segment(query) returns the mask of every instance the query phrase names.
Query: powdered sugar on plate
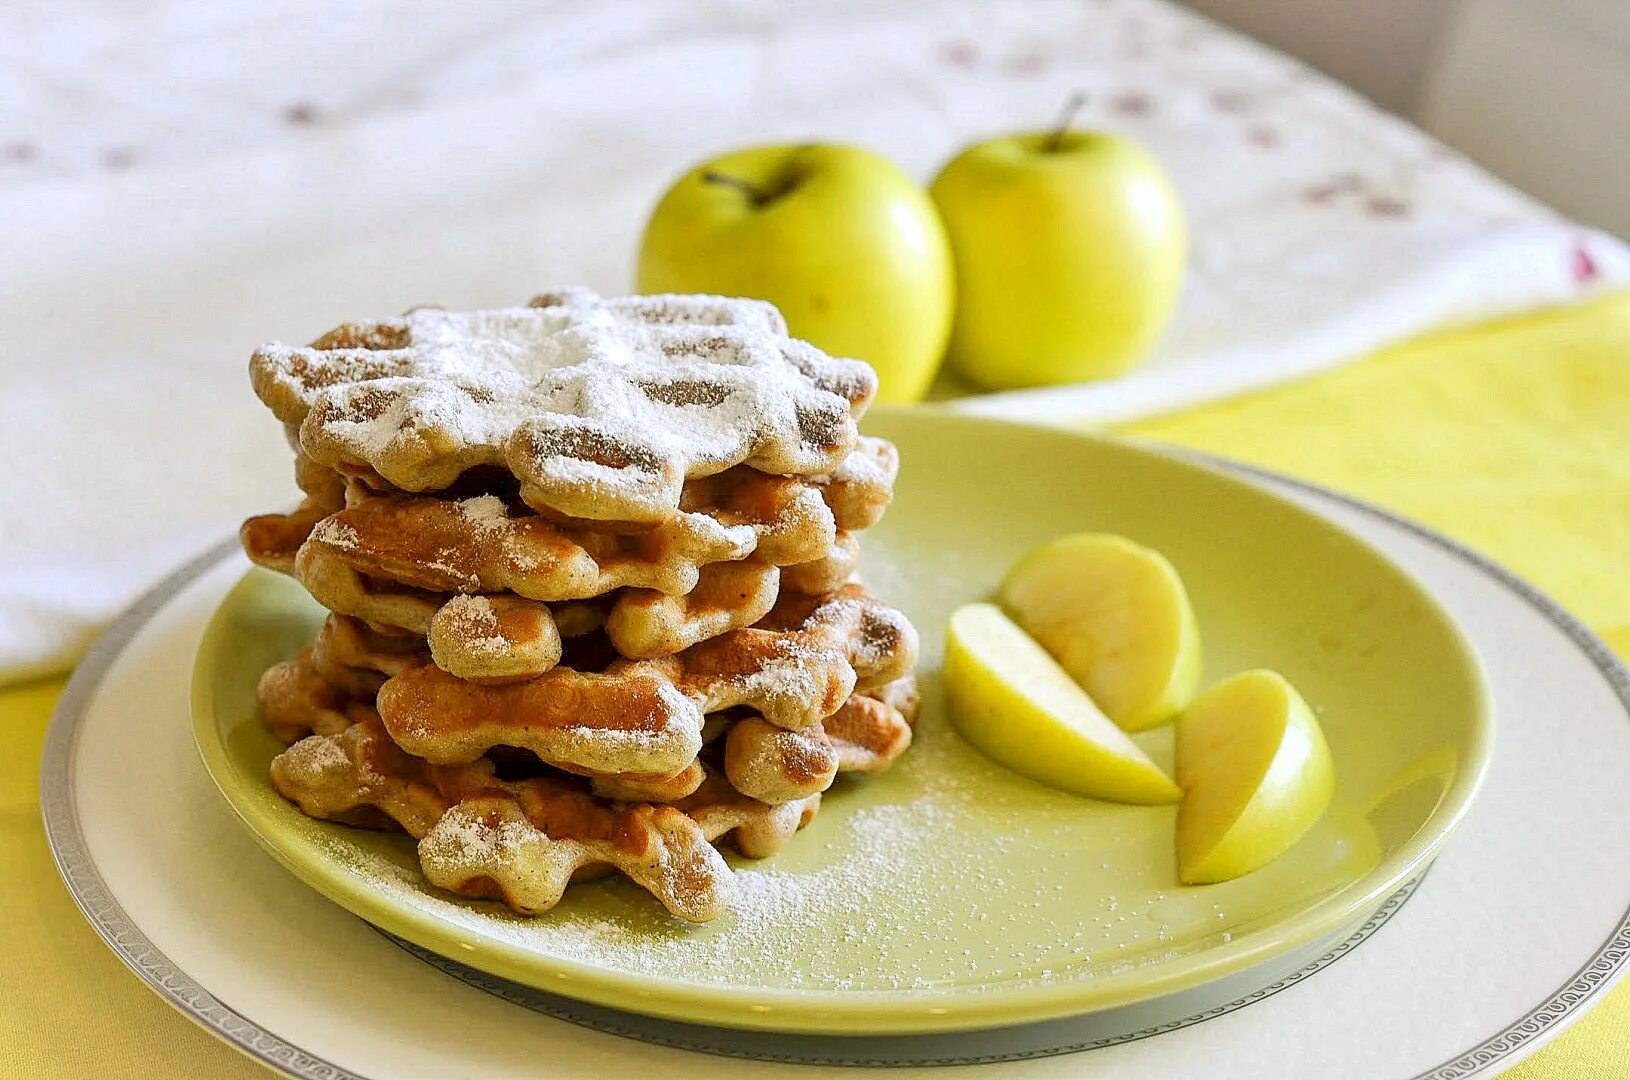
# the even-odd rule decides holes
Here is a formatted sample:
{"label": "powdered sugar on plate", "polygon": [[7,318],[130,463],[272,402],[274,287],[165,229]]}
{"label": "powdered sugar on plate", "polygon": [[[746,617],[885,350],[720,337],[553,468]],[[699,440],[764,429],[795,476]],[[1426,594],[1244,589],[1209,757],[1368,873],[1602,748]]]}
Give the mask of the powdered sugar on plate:
{"label": "powdered sugar on plate", "polygon": [[[1177,947],[1159,929],[1169,915],[1129,898],[1110,909],[1091,887],[1102,861],[1125,861],[1126,851],[1073,850],[1078,837],[1068,828],[1030,829],[1038,801],[1054,808],[1068,798],[1043,790],[984,783],[992,769],[934,716],[923,725],[918,743],[889,774],[843,779],[829,792],[814,823],[777,856],[758,862],[732,856],[734,895],[729,912],[710,925],[688,925],[673,919],[632,883],[611,879],[574,886],[558,908],[539,918],[517,918],[495,904],[470,904],[430,890],[404,873],[388,885],[400,899],[468,932],[540,954],[647,978],[736,987],[883,993],[937,986],[979,993],[1030,983],[1096,977],[1124,967],[1156,962]],[[1138,822],[1151,814],[1170,828],[1169,813],[1142,807],[1140,812],[1077,799],[1070,804],[1086,815]],[[1222,930],[1209,907],[1203,914],[1209,935]]]}

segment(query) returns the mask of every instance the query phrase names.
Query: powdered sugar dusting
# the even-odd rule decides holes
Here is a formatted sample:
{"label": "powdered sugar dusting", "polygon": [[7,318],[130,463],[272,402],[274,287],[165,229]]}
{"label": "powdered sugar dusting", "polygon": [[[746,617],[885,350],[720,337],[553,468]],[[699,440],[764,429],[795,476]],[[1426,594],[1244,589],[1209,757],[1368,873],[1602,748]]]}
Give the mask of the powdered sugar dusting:
{"label": "powdered sugar dusting", "polygon": [[[1152,815],[1169,854],[1170,811],[1116,807],[989,779],[1001,771],[971,751],[935,716],[920,723],[917,744],[890,773],[858,780],[840,778],[813,824],[781,853],[765,861],[729,857],[734,870],[730,911],[708,926],[683,925],[663,914],[637,886],[617,880],[574,886],[556,910],[531,920],[511,916],[494,905],[466,906],[418,888],[411,901],[474,933],[497,937],[527,949],[654,979],[673,979],[729,986],[864,992],[944,986],[979,993],[1034,981],[1097,977],[1120,965],[1152,963],[1173,948],[1158,929],[1170,913],[1151,908],[1100,910],[1102,890],[1094,888],[1100,862],[1147,859],[1148,847],[1118,843],[1114,850],[1078,848],[1082,835],[1069,825],[1032,829],[1039,805],[1072,807],[1086,819],[1141,821]],[[1202,920],[1209,935],[1225,930],[1208,902]]]}
{"label": "powdered sugar dusting", "polygon": [[456,505],[461,516],[478,535],[489,535],[504,529],[509,521],[509,512],[503,500],[492,494],[460,501]]}
{"label": "powdered sugar dusting", "polygon": [[335,738],[320,736],[303,738],[283,752],[288,767],[308,776],[314,776],[332,770],[349,770],[353,766]]}
{"label": "powdered sugar dusting", "polygon": [[470,874],[480,873],[500,864],[514,861],[519,850],[544,843],[545,837],[521,818],[505,818],[490,823],[466,812],[460,807],[446,813],[420,844],[421,857],[449,870]]}
{"label": "powdered sugar dusting", "polygon": [[250,363],[257,391],[282,421],[301,424],[301,444],[314,459],[329,466],[344,460],[364,462],[400,488],[417,491],[443,486],[473,464],[503,464],[521,478],[528,503],[574,513],[597,507],[599,517],[646,521],[677,504],[680,483],[688,475],[708,475],[744,461],[774,473],[819,475],[838,467],[856,439],[855,420],[875,392],[876,376],[860,361],[833,358],[788,336],[778,314],[761,302],[710,297],[635,297],[607,300],[573,289],[549,298],[549,306],[465,312],[422,310],[388,322],[348,325],[326,335],[320,347],[264,346]]}
{"label": "powdered sugar dusting", "polygon": [[[632,882],[612,879],[573,885],[558,908],[532,920],[512,915],[495,903],[468,903],[426,887],[409,861],[413,847],[404,838],[400,858],[359,860],[358,871],[397,902],[424,910],[462,934],[496,939],[540,955],[622,972],[644,979],[669,979],[742,989],[777,988],[865,994],[927,988],[961,994],[1005,993],[1022,986],[1103,978],[1218,946],[1263,914],[1261,895],[1292,909],[1368,866],[1359,823],[1334,818],[1314,842],[1338,839],[1330,866],[1312,872],[1300,862],[1275,879],[1183,890],[1175,881],[1171,844],[1174,813],[1170,808],[1124,807],[1082,799],[1018,780],[967,747],[947,726],[931,674],[913,748],[887,773],[865,778],[840,777],[811,826],[771,860],[751,861],[730,854],[734,884],[730,911],[708,926],[693,926],[672,919]],[[1170,760],[1160,737],[1140,736],[1159,760]]]}
{"label": "powdered sugar dusting", "polygon": [[359,544],[359,535],[353,527],[330,517],[320,520],[312,532],[312,537],[321,543],[343,549],[353,549]]}
{"label": "powdered sugar dusting", "polygon": [[488,597],[477,594],[455,594],[449,598],[438,613],[437,619],[445,621],[457,638],[461,647],[474,653],[499,657],[508,656],[513,645],[502,633],[497,615]]}

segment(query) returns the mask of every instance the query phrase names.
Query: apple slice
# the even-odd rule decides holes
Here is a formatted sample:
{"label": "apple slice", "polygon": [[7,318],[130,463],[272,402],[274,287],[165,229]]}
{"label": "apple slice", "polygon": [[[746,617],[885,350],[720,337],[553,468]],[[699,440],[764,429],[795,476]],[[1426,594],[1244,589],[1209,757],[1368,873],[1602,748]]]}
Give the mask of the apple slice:
{"label": "apple slice", "polygon": [[1011,615],[1080,683],[1098,706],[1124,730],[1137,731],[1168,721],[1194,697],[1202,668],[1198,625],[1180,577],[1170,563],[1159,553],[1117,535],[1080,533],[1061,537],[1033,551],[1012,569],[1003,584],[1000,599]]}
{"label": "apple slice", "polygon": [[952,718],[965,738],[989,757],[1032,779],[1076,793],[1119,802],[1156,804],[1176,802],[1181,790],[1122,730],[1115,726],[1046,651],[993,604],[977,603],[963,606],[951,616],[944,667],[944,679]]}
{"label": "apple slice", "polygon": [[1234,878],[1259,868],[1283,854],[1306,833],[1330,805],[1334,787],[1334,769],[1328,746],[1311,709],[1286,679],[1273,671],[1253,670],[1230,677],[1203,693],[1179,718],[1176,729],[1176,775],[1184,794],[1176,830],[1179,877],[1187,884],[1213,883]]}

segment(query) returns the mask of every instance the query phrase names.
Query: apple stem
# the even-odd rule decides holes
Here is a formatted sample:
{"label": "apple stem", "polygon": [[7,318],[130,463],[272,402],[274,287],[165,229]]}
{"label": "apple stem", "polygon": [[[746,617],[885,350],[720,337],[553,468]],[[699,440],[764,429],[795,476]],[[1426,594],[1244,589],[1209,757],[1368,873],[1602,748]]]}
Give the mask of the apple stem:
{"label": "apple stem", "polygon": [[702,175],[702,179],[708,183],[718,184],[734,188],[744,193],[755,207],[761,207],[770,201],[770,194],[758,186],[744,179],[714,170],[707,170]]}
{"label": "apple stem", "polygon": [[1084,92],[1076,91],[1068,99],[1054,127],[1043,145],[1043,150],[1050,153],[1061,149],[1064,137],[1068,132],[1070,124],[1088,99]]}

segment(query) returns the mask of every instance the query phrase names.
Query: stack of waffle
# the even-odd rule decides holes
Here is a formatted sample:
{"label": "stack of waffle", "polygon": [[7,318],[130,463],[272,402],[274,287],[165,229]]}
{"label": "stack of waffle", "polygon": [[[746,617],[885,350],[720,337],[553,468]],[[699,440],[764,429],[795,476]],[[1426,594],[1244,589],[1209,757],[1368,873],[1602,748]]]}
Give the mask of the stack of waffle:
{"label": "stack of waffle", "polygon": [[812,819],[836,773],[886,769],[910,743],[917,639],[910,622],[857,584],[858,534],[888,507],[898,464],[893,446],[855,430],[876,388],[872,370],[790,338],[773,306],[713,297],[604,298],[570,289],[536,298],[525,308],[455,313],[422,309],[391,321],[343,325],[308,347],[265,346],[250,362],[256,392],[288,429],[305,500],[291,513],[250,518],[241,537],[254,562],[294,576],[331,613],[305,651],[265,672],[258,689],[267,727],[289,746],[271,765],[275,788],[312,817],[411,833],[432,884],[534,914],[554,906],[572,879],[620,870],[682,918],[707,921],[729,907],[731,872],[713,844],[727,840],[745,857],[770,855]]}

